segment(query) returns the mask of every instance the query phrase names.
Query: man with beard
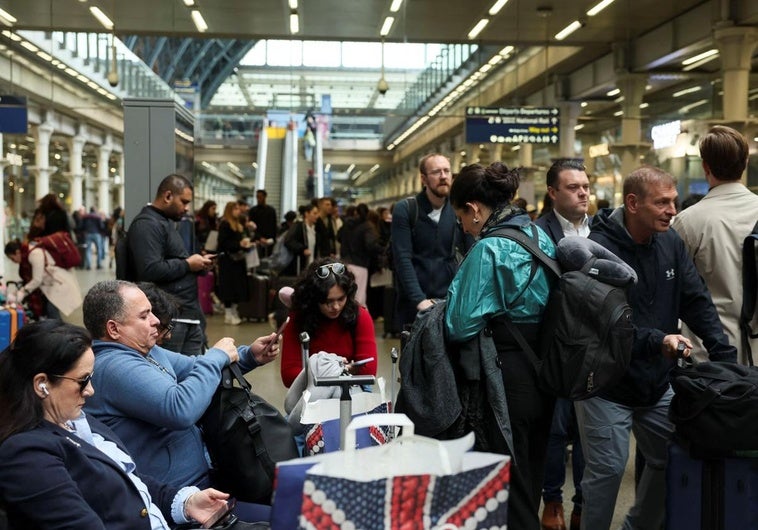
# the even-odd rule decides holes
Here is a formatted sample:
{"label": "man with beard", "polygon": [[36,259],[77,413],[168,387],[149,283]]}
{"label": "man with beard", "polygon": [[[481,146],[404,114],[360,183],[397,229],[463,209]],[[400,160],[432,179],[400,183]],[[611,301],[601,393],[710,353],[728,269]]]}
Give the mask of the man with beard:
{"label": "man with beard", "polygon": [[170,350],[190,355],[202,355],[205,342],[205,320],[199,302],[196,277],[198,273],[209,270],[213,267],[213,256],[196,254],[189,255],[175,225],[189,209],[193,194],[193,184],[186,178],[173,173],[162,180],[152,203],[145,206],[132,222],[127,232],[129,263],[135,281],[151,282],[178,298],[181,304],[178,317],[174,320],[171,338],[162,345]]}
{"label": "man with beard", "polygon": [[420,161],[419,170],[423,188],[418,195],[399,201],[392,210],[391,239],[394,271],[397,289],[395,318],[396,324],[395,329],[402,329],[404,325],[412,323],[417,312],[430,307],[435,299],[444,298],[458,267],[457,255],[463,244],[463,234],[456,221],[455,213],[447,200],[452,182],[452,177],[449,159],[441,154],[434,153],[424,156]]}

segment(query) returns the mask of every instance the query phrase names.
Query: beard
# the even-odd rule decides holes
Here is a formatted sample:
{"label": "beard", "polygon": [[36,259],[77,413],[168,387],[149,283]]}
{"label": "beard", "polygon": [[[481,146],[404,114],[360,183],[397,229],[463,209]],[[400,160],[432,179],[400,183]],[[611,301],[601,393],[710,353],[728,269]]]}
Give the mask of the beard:
{"label": "beard", "polygon": [[428,187],[429,191],[436,197],[441,199],[448,198],[450,190],[450,185],[445,184],[443,185],[438,185],[436,188]]}

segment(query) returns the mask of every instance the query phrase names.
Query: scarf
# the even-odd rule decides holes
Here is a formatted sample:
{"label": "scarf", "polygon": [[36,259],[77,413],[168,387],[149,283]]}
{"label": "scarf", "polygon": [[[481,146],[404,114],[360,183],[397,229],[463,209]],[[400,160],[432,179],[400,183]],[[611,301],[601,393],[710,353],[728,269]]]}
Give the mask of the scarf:
{"label": "scarf", "polygon": [[503,204],[496,206],[487,220],[484,224],[477,239],[479,239],[491,229],[501,224],[510,218],[519,215],[527,213],[522,209],[510,203],[503,203]]}

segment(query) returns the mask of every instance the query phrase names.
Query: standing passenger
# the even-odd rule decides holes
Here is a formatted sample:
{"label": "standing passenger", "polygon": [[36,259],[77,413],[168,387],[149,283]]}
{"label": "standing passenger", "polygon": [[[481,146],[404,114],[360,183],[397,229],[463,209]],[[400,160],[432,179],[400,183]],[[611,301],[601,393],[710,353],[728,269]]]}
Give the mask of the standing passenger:
{"label": "standing passenger", "polygon": [[[559,397],[556,402],[548,445],[543,492],[544,508],[541,521],[543,530],[566,530],[563,506],[562,488],[565,482],[566,454],[566,446],[570,443],[572,447],[572,468],[575,493],[572,499],[574,505],[570,522],[570,530],[579,530],[582,510],[582,495],[581,484],[584,467],[584,460],[573,401]],[[586,237],[590,234],[589,226],[590,218],[587,214],[590,188],[586,170],[582,163],[571,159],[563,159],[555,162],[547,172],[546,181],[549,196],[553,203],[553,210],[536,220],[536,224],[548,234],[556,245],[562,238],[571,236]]]}
{"label": "standing passenger", "polygon": [[462,246],[464,236],[456,223],[455,214],[447,199],[451,189],[452,177],[449,159],[437,153],[422,157],[419,167],[423,190],[414,197],[415,205],[411,204],[409,199],[396,202],[392,213],[391,240],[395,275],[398,290],[395,317],[398,325],[393,327],[401,330],[405,325],[413,322],[417,312],[430,307],[433,299],[444,298],[457,269],[456,250]]}
{"label": "standing passenger", "polygon": [[[483,328],[490,328],[496,347],[512,433],[513,447],[508,447],[492,414],[489,425],[485,424],[477,440],[478,447],[488,451],[510,454],[513,458],[509,496],[508,527],[521,530],[539,530],[540,522],[538,516],[546,450],[555,400],[539,388],[533,364],[508,330],[505,319],[511,320],[532,347],[536,346],[541,318],[547,303],[550,288],[548,274],[542,266],[532,271],[532,255],[516,241],[502,237],[485,237],[493,230],[506,226],[520,229],[532,238],[532,226],[538,235],[540,248],[551,257],[555,256],[554,245],[546,233],[533,225],[525,211],[510,204],[519,186],[519,173],[498,162],[485,168],[477,164],[464,167],[453,183],[450,195],[450,201],[466,232],[480,239],[468,253],[449,288],[446,315],[446,326],[451,340],[460,343],[475,339]],[[496,396],[487,395],[488,402],[494,401]]]}
{"label": "standing passenger", "polygon": [[[741,336],[739,321],[743,296],[742,267],[742,248],[744,240],[751,232],[758,218],[758,197],[739,182],[747,164],[749,149],[745,137],[735,130],[725,126],[714,126],[699,142],[702,164],[709,187],[707,195],[699,202],[676,216],[671,225],[683,240],[689,254],[711,293],[715,306],[730,342],[738,348],[738,362],[747,365],[753,362],[748,356],[749,351],[758,347],[758,341]],[[701,344],[695,337],[693,353],[697,358],[706,354]],[[693,340],[693,334],[686,328],[683,333]]]}

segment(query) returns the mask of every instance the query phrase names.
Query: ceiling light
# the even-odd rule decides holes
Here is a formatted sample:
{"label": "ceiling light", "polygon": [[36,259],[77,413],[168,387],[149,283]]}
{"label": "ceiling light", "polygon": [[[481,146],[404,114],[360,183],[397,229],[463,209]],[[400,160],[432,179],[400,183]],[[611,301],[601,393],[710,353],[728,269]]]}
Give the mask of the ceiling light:
{"label": "ceiling light", "polygon": [[684,114],[688,113],[692,109],[705,104],[709,102],[709,100],[707,99],[703,99],[698,101],[691,104],[685,106],[680,109],[679,108],[679,113]]}
{"label": "ceiling light", "polygon": [[388,35],[391,30],[393,24],[395,19],[391,16],[387,16],[384,21],[380,31],[380,35],[384,37]]}
{"label": "ceiling light", "polygon": [[588,102],[584,101],[582,101],[580,105],[583,108],[588,106]]}
{"label": "ceiling light", "polygon": [[208,26],[201,13],[199,10],[196,9],[191,11],[191,16],[194,23],[198,31],[202,33],[208,30]]}
{"label": "ceiling light", "polygon": [[622,116],[623,115],[623,111],[618,111],[614,113],[613,116],[618,117]]}
{"label": "ceiling light", "polygon": [[92,14],[105,28],[109,30],[113,30],[114,25],[112,21],[99,7],[95,6],[90,6],[89,9]]}
{"label": "ceiling light", "polygon": [[694,56],[682,61],[682,65],[686,66],[694,63],[706,58],[711,57],[719,53],[717,49],[711,49],[704,52]]}
{"label": "ceiling light", "polygon": [[719,54],[715,54],[707,57],[697,62],[692,63],[682,68],[683,71],[690,71],[718,58],[719,58]]}
{"label": "ceiling light", "polygon": [[595,16],[612,3],[615,0],[603,0],[597,4],[585,13],[590,17]]}
{"label": "ceiling light", "polygon": [[574,126],[574,130],[577,131],[583,129],[585,126],[585,124],[578,124]]}
{"label": "ceiling light", "polygon": [[400,9],[403,0],[393,0],[390,7],[390,12],[396,12]]}
{"label": "ceiling light", "polygon": [[192,7],[195,5],[195,1],[193,0],[183,0],[183,3],[188,7]]}
{"label": "ceiling light", "polygon": [[489,19],[483,18],[474,26],[468,34],[468,39],[472,40],[476,38],[483,29],[488,25]]}
{"label": "ceiling light", "polygon": [[582,27],[582,24],[577,20],[575,20],[555,35],[554,38],[559,41],[564,39],[574,32]]}
{"label": "ceiling light", "polygon": [[508,56],[514,49],[514,47],[509,45],[500,50],[499,55],[503,56],[504,57]]}
{"label": "ceiling light", "polygon": [[346,173],[348,174],[355,168],[355,164],[352,164],[347,168]]}
{"label": "ceiling light", "polygon": [[9,13],[1,8],[0,9],[0,21],[7,26],[13,26],[17,21],[17,19]]}
{"label": "ceiling light", "polygon": [[288,0],[288,5],[291,11],[297,10],[298,8],[298,0]]}
{"label": "ceiling light", "polygon": [[689,88],[678,91],[672,94],[673,97],[679,97],[688,94],[696,92],[701,90],[703,88],[700,86],[694,86]]}
{"label": "ceiling light", "polygon": [[493,16],[497,14],[505,5],[508,1],[509,0],[496,0],[496,1],[490,8],[488,12],[489,15]]}
{"label": "ceiling light", "polygon": [[293,11],[290,15],[289,19],[290,33],[295,34],[299,33],[299,18],[297,13]]}
{"label": "ceiling light", "polygon": [[618,88],[614,88],[606,93],[606,96],[611,97],[618,95],[622,91]]}
{"label": "ceiling light", "polygon": [[639,106],[640,109],[644,109],[649,107],[649,103],[645,102],[643,104],[642,102]]}
{"label": "ceiling light", "polygon": [[380,168],[380,166],[377,162],[377,164],[374,164],[369,170],[370,175]]}

